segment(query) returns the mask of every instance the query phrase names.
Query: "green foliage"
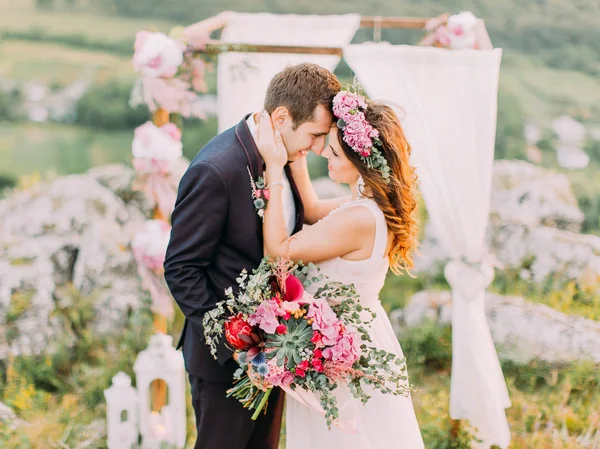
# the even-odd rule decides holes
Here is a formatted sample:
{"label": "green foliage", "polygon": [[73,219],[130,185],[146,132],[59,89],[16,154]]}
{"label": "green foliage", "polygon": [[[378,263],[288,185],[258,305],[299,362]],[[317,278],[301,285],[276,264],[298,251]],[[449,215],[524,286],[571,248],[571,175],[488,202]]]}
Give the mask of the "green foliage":
{"label": "green foliage", "polygon": [[52,43],[61,44],[73,48],[77,48],[126,56],[130,56],[132,52],[133,41],[134,37],[132,36],[131,40],[110,41],[95,39],[83,33],[69,34],[62,34],[50,33],[43,29],[37,28],[31,28],[27,30],[5,30],[0,33],[0,39],[10,39],[14,40]]}
{"label": "green foliage", "polygon": [[574,194],[578,201],[578,206],[584,214],[584,220],[582,226],[582,233],[592,233],[600,235],[600,176],[598,176],[598,171],[600,167],[600,141],[589,141],[584,149],[589,155],[591,160],[590,164],[586,169],[573,171],[568,171],[565,173],[571,184]]}
{"label": "green foliage", "polygon": [[421,429],[424,440],[428,442],[427,449],[471,449],[478,440],[474,435],[473,430],[464,422],[457,422],[446,419],[429,422]]}
{"label": "green foliage", "polygon": [[4,192],[9,189],[17,185],[17,181],[13,176],[5,174],[0,174],[0,198],[2,197]]}
{"label": "green foliage", "polygon": [[449,371],[451,367],[452,331],[450,326],[441,326],[436,323],[428,322],[417,328],[412,328],[402,333],[399,338],[404,353],[407,358],[407,363],[409,367],[419,366],[423,369],[438,371]]}
{"label": "green foliage", "polygon": [[13,121],[19,119],[21,116],[22,110],[21,106],[22,100],[22,96],[21,91],[17,90],[10,92],[6,92],[0,89],[0,121],[4,120],[9,121]]}
{"label": "green foliage", "polygon": [[132,86],[129,82],[121,82],[117,80],[112,80],[103,84],[95,85],[87,91],[77,104],[76,113],[76,123],[82,125],[101,128],[112,129],[126,128],[130,129],[140,125],[149,119],[150,117],[147,107],[143,106],[133,109],[129,105],[129,98]]}
{"label": "green foliage", "polygon": [[526,154],[525,152],[526,146],[524,135],[524,127],[526,118],[519,99],[506,88],[500,88],[498,95],[497,125],[495,147],[495,159],[526,159]]}
{"label": "green foliage", "polygon": [[182,124],[182,136],[183,150],[184,156],[191,161],[196,155],[210,140],[216,136],[218,126],[216,117],[211,117],[203,121],[195,119],[184,120]]}
{"label": "green foliage", "polygon": [[[392,310],[398,308],[403,308],[408,302],[411,296],[420,291],[428,289],[436,289],[449,290],[448,284],[442,273],[437,277],[427,277],[423,275],[419,275],[419,277],[411,277],[408,275],[397,276],[390,272],[386,278],[386,282],[380,294],[380,298],[384,307],[388,313]],[[424,223],[424,217],[420,217],[420,224]],[[423,207],[420,211],[424,211]]]}
{"label": "green foliage", "polygon": [[584,277],[579,283],[572,280],[567,282],[564,277],[557,275],[548,277],[546,282],[542,285],[522,280],[519,273],[520,269],[504,269],[498,271],[490,290],[503,295],[520,295],[533,302],[545,304],[560,312],[570,315],[580,316],[594,320],[600,320],[600,296],[597,292],[596,280],[593,278],[586,282]]}
{"label": "green foliage", "polygon": [[0,397],[6,404],[26,413],[47,408],[48,394],[63,396],[73,394],[80,395],[80,405],[93,408],[104,402],[103,392],[110,384],[110,379],[119,371],[124,371],[132,375],[132,362],[138,353],[146,347],[152,328],[152,316],[148,309],[130,310],[124,331],[118,335],[98,334],[94,327],[94,319],[96,315],[97,298],[93,295],[83,296],[71,286],[65,286],[57,296],[57,308],[54,313],[54,318],[58,319],[64,332],[53,344],[54,350],[52,354],[37,356],[21,356],[15,358],[10,369],[15,373],[7,377],[7,383],[0,384]]}
{"label": "green foliage", "polygon": [[[377,0],[334,0],[318,3],[306,0],[298,1],[274,1],[252,0],[241,2],[234,0],[210,0],[202,2],[183,0],[171,4],[157,0],[140,1],[136,0],[100,0],[96,3],[103,12],[129,17],[149,17],[174,20],[185,24],[208,17],[222,11],[289,13],[310,14],[339,14],[351,11],[363,15],[400,16],[434,16],[444,12],[454,13],[464,10],[470,10],[485,20],[492,40],[497,46],[521,51],[541,58],[547,65],[558,68],[572,68],[596,76],[599,72],[600,47],[596,44],[600,39],[600,29],[597,25],[598,3],[592,0],[580,0],[575,3],[563,0],[541,0],[534,2],[527,0],[500,0],[493,2],[478,0],[452,0],[441,3],[435,0],[384,2]],[[383,39],[404,43],[415,42],[421,34],[405,30],[384,30]],[[372,30],[363,30],[356,40],[372,39]]]}

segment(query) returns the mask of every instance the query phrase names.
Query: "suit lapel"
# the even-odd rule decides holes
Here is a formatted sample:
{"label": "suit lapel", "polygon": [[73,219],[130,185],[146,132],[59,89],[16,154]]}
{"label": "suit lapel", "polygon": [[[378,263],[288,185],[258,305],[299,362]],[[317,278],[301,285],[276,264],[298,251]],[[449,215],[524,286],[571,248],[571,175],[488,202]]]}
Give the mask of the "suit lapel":
{"label": "suit lapel", "polygon": [[244,151],[254,180],[263,175],[264,171],[262,158],[259,152],[254,139],[247,125],[247,120],[251,114],[247,114],[238,124],[236,127],[236,136]]}
{"label": "suit lapel", "polygon": [[[238,124],[236,127],[236,136],[245,154],[248,161],[248,165],[253,179],[255,182],[259,177],[264,176],[263,161],[262,157],[259,152],[254,139],[247,125],[247,121],[251,114],[247,114]],[[257,235],[260,242],[263,242],[263,233],[262,220],[252,205],[255,219],[257,224]],[[249,178],[246,182],[250,183]],[[251,196],[248,200],[252,200]]]}

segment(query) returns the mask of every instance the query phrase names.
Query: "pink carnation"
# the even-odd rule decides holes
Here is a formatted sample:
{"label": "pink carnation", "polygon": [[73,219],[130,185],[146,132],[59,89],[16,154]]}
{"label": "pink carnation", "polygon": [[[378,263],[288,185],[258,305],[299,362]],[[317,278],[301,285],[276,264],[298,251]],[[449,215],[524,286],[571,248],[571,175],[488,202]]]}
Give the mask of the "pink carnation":
{"label": "pink carnation", "polygon": [[288,387],[292,383],[294,379],[294,375],[282,366],[277,365],[275,359],[270,359],[267,363],[269,367],[269,372],[264,379],[270,384],[277,387],[282,387],[280,386]]}
{"label": "pink carnation", "polygon": [[351,366],[357,361],[360,356],[360,345],[358,335],[351,329],[349,327],[336,344],[323,350],[323,355],[327,360],[347,366]]}
{"label": "pink carnation", "polygon": [[255,313],[251,314],[248,318],[248,322],[253,326],[257,326],[267,333],[270,334],[274,334],[279,325],[278,316],[282,316],[285,312],[283,314],[276,301],[271,299],[262,302],[258,307]]}

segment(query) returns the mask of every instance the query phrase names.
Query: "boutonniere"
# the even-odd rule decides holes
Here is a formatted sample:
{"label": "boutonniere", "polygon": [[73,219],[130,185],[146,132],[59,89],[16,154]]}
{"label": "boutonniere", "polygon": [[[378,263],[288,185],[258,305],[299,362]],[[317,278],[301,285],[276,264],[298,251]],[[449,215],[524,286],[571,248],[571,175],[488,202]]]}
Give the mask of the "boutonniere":
{"label": "boutonniere", "polygon": [[264,220],[264,215],[267,204],[270,197],[270,191],[266,186],[264,177],[260,176],[255,180],[253,179],[252,174],[249,167],[247,167],[250,178],[251,185],[252,189],[252,195],[254,207],[259,217]]}

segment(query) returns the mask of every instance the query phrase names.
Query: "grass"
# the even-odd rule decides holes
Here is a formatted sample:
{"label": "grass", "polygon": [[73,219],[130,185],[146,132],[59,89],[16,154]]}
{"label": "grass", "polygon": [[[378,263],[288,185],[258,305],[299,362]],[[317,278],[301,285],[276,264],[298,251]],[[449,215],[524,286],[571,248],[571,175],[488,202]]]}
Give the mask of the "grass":
{"label": "grass", "polygon": [[[133,130],[126,129],[109,131],[73,125],[23,123],[16,124],[0,122],[0,175],[16,178],[37,173],[43,175],[54,173],[60,175],[82,173],[94,167],[112,163],[122,163],[130,166]],[[193,158],[202,146],[216,134],[216,120],[211,119],[204,123],[187,125],[183,140],[184,154],[188,159]]]}
{"label": "grass", "polygon": [[537,62],[529,56],[521,55],[514,52],[506,52],[501,70],[500,85],[519,99],[526,115],[540,124],[548,126],[555,117],[567,113],[580,116],[591,116],[600,121],[600,80],[580,72],[548,68]]}
{"label": "grass", "polygon": [[60,175],[83,172],[92,167],[115,162],[128,163],[132,157],[130,151],[133,131],[127,130],[108,133],[98,130],[66,125],[14,124],[0,123],[0,171],[4,174],[9,174],[17,177],[26,175],[36,172],[44,174],[50,172],[54,172]]}
{"label": "grass", "polygon": [[180,25],[169,21],[149,19],[121,18],[86,12],[64,11],[57,12],[38,10],[26,5],[15,5],[14,1],[10,6],[0,4],[0,31],[17,32],[39,31],[47,35],[66,36],[81,35],[97,41],[116,43],[130,41],[132,46],[137,31],[144,29],[156,29],[167,33],[174,25]]}
{"label": "grass", "polygon": [[132,85],[136,75],[132,68],[130,58],[107,53],[89,51],[82,49],[71,48],[58,44],[21,41],[2,41],[0,45],[0,78],[5,78],[27,82],[35,81],[39,83],[64,85],[86,76],[93,75],[93,79],[98,83],[110,78],[123,78],[131,80]]}

